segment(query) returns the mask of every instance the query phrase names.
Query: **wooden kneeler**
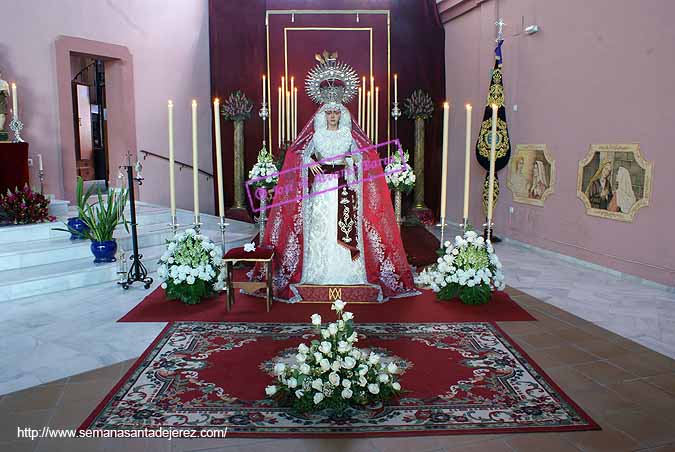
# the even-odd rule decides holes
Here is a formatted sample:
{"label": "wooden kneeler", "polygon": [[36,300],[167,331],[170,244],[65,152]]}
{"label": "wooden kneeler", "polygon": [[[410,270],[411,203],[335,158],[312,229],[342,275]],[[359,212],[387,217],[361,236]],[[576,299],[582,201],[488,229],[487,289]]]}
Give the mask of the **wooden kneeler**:
{"label": "wooden kneeler", "polygon": [[[266,308],[268,313],[271,309],[273,293],[272,287],[272,262],[274,255],[274,250],[271,248],[258,247],[255,251],[249,252],[244,251],[244,247],[237,247],[229,250],[222,259],[226,262],[227,274],[227,280],[226,285],[228,293],[227,298],[226,308],[229,313],[234,303],[234,290],[240,288],[250,292],[253,292],[260,289],[266,289]],[[266,267],[266,281],[243,281],[235,282],[233,279],[233,266],[237,261],[261,263]]]}

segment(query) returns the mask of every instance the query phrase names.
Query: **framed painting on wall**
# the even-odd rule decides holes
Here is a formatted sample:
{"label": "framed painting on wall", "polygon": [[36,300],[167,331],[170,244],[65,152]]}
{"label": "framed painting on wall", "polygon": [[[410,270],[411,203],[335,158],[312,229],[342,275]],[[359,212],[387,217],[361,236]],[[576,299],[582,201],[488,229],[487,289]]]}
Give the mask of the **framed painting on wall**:
{"label": "framed painting on wall", "polygon": [[510,160],[507,175],[507,185],[512,192],[514,201],[516,202],[539,206],[543,206],[547,197],[554,192],[555,178],[555,162],[545,144],[518,144],[515,154]]}
{"label": "framed painting on wall", "polygon": [[645,160],[640,151],[639,144],[592,144],[586,158],[579,162],[577,186],[577,195],[585,205],[587,214],[600,217],[628,222],[632,222],[639,209],[648,205],[651,194],[652,172],[652,163]]}

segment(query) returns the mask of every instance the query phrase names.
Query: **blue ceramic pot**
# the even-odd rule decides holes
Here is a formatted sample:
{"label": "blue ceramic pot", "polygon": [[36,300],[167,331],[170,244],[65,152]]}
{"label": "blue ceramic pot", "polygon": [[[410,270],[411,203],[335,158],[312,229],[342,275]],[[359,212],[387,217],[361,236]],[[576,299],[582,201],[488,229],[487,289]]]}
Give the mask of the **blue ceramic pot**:
{"label": "blue ceramic pot", "polygon": [[[72,217],[68,219],[67,224],[70,228],[82,233],[89,230],[88,226],[78,217]],[[82,235],[71,232],[70,240],[76,240],[85,239],[86,237]]]}
{"label": "blue ceramic pot", "polygon": [[103,263],[112,262],[116,261],[115,255],[117,250],[117,244],[115,240],[114,240],[100,242],[91,240],[91,250],[95,258],[94,263]]}

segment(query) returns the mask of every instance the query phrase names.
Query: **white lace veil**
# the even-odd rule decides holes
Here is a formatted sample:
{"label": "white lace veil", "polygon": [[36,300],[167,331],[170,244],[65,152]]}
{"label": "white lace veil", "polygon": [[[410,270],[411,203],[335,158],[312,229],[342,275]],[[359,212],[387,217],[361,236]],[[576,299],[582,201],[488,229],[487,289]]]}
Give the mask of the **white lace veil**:
{"label": "white lace veil", "polygon": [[339,109],[341,112],[340,119],[338,127],[340,131],[348,130],[351,134],[352,123],[351,125],[351,116],[348,109],[342,104],[329,103],[321,106],[317,112],[314,119],[314,132],[327,129],[327,124],[325,112],[327,110],[332,110]]}

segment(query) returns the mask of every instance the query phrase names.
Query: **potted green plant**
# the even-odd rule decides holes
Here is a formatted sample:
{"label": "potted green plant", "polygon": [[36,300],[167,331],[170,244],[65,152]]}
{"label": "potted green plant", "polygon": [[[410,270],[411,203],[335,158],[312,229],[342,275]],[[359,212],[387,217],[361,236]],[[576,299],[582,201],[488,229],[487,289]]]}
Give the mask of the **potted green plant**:
{"label": "potted green plant", "polygon": [[96,188],[97,196],[97,202],[89,204],[88,199],[91,194],[91,189],[84,193],[82,177],[78,177],[77,183],[78,207],[78,216],[87,228],[80,231],[66,225],[67,229],[59,228],[55,229],[81,235],[91,241],[91,250],[95,258],[94,263],[114,262],[117,249],[117,244],[113,234],[118,224],[123,224],[128,232],[128,223],[124,215],[124,210],[129,192],[125,189],[116,189],[109,192],[105,200],[100,189]]}
{"label": "potted green plant", "polygon": [[[70,240],[79,240],[86,239],[86,235],[82,233],[89,228],[79,216],[79,214],[87,203],[89,198],[92,196],[96,187],[92,185],[88,188],[86,192],[83,191],[83,183],[78,183],[76,188],[76,199],[78,211],[78,216],[68,218],[67,225],[69,229],[75,230],[75,232],[71,232]],[[78,177],[78,182],[82,178]]]}

